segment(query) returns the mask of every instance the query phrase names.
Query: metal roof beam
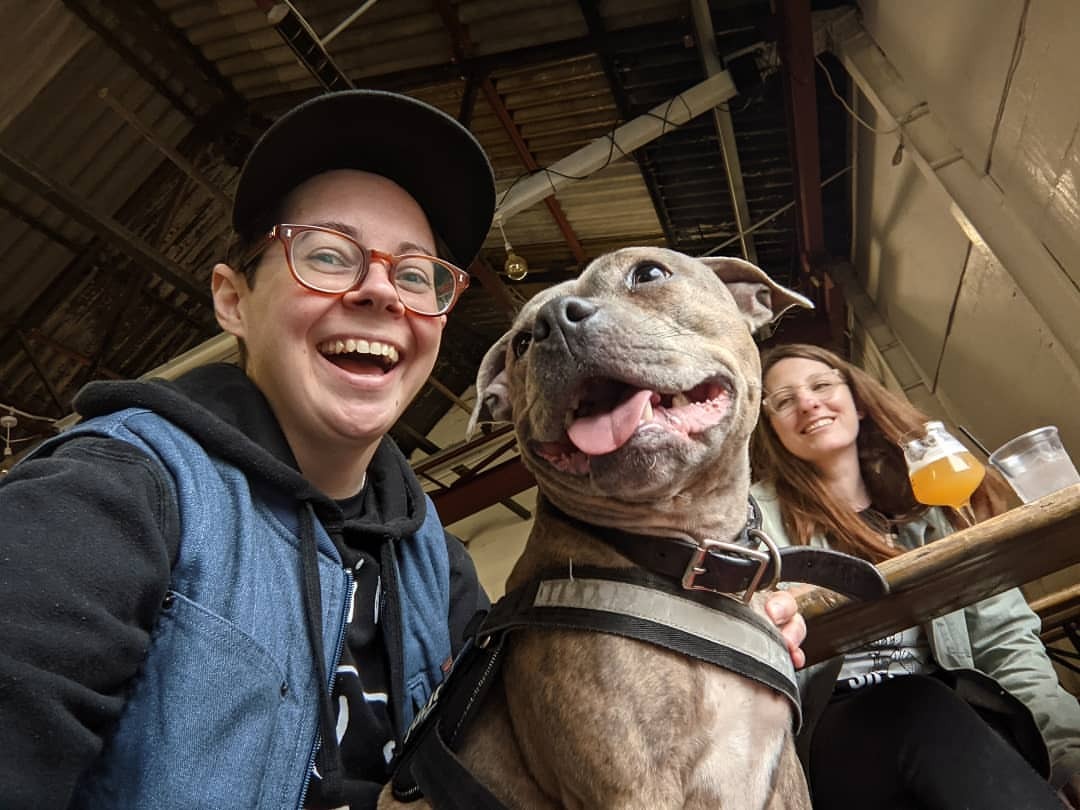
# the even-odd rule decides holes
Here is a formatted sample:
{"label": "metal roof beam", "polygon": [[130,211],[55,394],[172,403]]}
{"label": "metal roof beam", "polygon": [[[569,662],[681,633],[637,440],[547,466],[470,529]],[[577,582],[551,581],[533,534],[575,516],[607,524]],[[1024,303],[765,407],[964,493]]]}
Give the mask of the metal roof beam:
{"label": "metal roof beam", "polygon": [[[684,21],[636,27],[610,32],[598,38],[588,36],[496,53],[473,56],[439,65],[426,66],[388,73],[364,76],[358,79],[365,87],[389,90],[406,91],[417,87],[449,82],[471,76],[483,77],[500,70],[511,70],[593,54],[599,54],[653,47],[659,48],[668,43],[681,42],[688,32]],[[266,96],[251,102],[254,109],[275,114],[311,97],[311,91],[295,91]]]}
{"label": "metal roof beam", "polygon": [[518,457],[498,465],[469,479],[457,482],[446,489],[431,495],[443,524],[447,525],[511,497],[535,485],[535,479]]}
{"label": "metal roof beam", "polygon": [[128,0],[64,0],[65,5],[144,79],[191,121],[196,124],[223,102],[232,109],[242,108],[245,102],[223,75],[152,2],[132,2]]}
{"label": "metal roof beam", "polygon": [[330,56],[319,37],[301,13],[285,0],[255,0],[255,4],[265,12],[268,20],[300,62],[326,91],[345,90],[354,86],[351,80],[338,66]]}
{"label": "metal roof beam", "polygon": [[783,69],[787,113],[792,142],[791,149],[795,169],[797,208],[801,241],[801,265],[807,280],[821,285],[824,308],[833,341],[841,353],[846,353],[844,346],[847,320],[844,298],[839,287],[829,278],[826,268],[829,259],[825,244],[816,89],[815,46],[809,0],[776,0],[776,14],[779,25],[779,44]]}
{"label": "metal roof beam", "polygon": [[[479,86],[501,126],[509,137],[520,160],[529,171],[536,171],[539,167],[505,104],[489,76],[485,76],[479,81]],[[454,63],[462,63],[473,49],[466,30],[458,18],[456,11],[447,0],[434,0],[435,6],[449,32]],[[578,238],[557,200],[552,198],[545,201],[551,215],[577,261],[584,264],[586,256]]]}
{"label": "metal roof beam", "polygon": [[68,217],[86,227],[136,261],[137,265],[154,273],[183,292],[201,302],[210,303],[210,293],[192,282],[185,269],[159,252],[118,222],[102,212],[92,203],[64,185],[49,178],[30,163],[0,147],[0,172],[40,196]]}
{"label": "metal roof beam", "polygon": [[[758,261],[754,238],[745,231],[750,222],[750,214],[731,112],[726,106],[717,105],[713,109],[713,116],[718,138],[736,228],[743,257],[754,264]],[[705,75],[713,77],[724,70],[717,55],[714,29],[708,0],[692,0],[691,7],[695,33]]]}
{"label": "metal roof beam", "polygon": [[[646,150],[642,148],[634,151],[631,155],[637,164],[659,222],[669,245],[675,247],[675,240],[672,225],[662,193],[657,180],[657,169]],[[628,95],[612,55],[598,46],[596,51],[606,78],[614,98],[620,119],[625,122],[632,118],[633,112]],[[603,41],[606,30],[602,15],[597,6],[596,0],[578,0],[578,4],[592,39],[599,43]]]}
{"label": "metal roof beam", "polygon": [[21,330],[17,332],[23,351],[30,361],[32,366],[44,385],[59,415],[66,413],[68,409],[62,402],[58,392],[42,366],[35,355],[25,335]]}
{"label": "metal roof beam", "polygon": [[[491,80],[485,78],[480,85],[491,107],[514,146],[523,165],[531,172],[539,171],[540,167],[524,140],[520,132]],[[573,228],[570,224],[559,202],[552,194],[544,197],[544,202],[576,261],[580,264],[586,263],[586,254]]]}
{"label": "metal roof beam", "polygon": [[820,186],[820,155],[816,93],[815,60],[810,19],[809,0],[778,0],[776,7],[779,26],[779,39],[786,95],[792,153],[795,170],[803,265],[806,270],[825,259],[824,230]]}
{"label": "metal roof beam", "polygon": [[[469,268],[469,272],[480,280],[481,285],[493,298],[498,308],[512,320],[516,312],[511,293],[499,274],[479,255]],[[453,58],[456,63],[464,62],[472,48],[470,39],[467,32],[458,19],[455,9],[445,0],[435,0],[436,9],[449,33]],[[465,76],[465,85],[460,109],[459,120],[467,128],[474,112],[477,93],[482,90],[487,94],[487,86],[491,81],[486,74],[482,76],[474,73]]]}

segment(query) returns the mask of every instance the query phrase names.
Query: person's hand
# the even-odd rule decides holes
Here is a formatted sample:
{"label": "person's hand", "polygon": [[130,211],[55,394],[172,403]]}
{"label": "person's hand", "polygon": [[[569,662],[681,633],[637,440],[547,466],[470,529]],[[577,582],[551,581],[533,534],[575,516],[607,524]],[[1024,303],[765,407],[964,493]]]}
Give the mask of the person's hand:
{"label": "person's hand", "polygon": [[1064,783],[1058,794],[1065,806],[1071,810],[1080,810],[1080,774],[1073,774],[1068,781]]}
{"label": "person's hand", "polygon": [[801,648],[801,644],[805,639],[807,630],[805,621],[799,611],[794,597],[789,591],[779,590],[769,595],[764,606],[766,614],[774,623],[781,632],[796,670],[805,666],[805,655]]}

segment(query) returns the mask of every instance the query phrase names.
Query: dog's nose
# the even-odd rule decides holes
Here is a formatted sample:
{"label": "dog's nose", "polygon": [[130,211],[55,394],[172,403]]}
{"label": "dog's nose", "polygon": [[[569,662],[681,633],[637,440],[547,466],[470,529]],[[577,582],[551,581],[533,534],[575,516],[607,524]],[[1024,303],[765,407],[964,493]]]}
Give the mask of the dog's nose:
{"label": "dog's nose", "polygon": [[596,313],[597,309],[595,305],[578,297],[568,296],[555,299],[547,303],[539,310],[534,323],[532,338],[534,342],[541,342],[550,336],[553,331],[557,329],[566,334],[572,333],[583,322]]}

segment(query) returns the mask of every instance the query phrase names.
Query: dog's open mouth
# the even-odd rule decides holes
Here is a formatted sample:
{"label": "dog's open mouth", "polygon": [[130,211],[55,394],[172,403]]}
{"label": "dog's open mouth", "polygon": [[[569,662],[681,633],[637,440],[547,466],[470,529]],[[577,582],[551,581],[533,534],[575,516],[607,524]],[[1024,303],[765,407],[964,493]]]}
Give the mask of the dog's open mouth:
{"label": "dog's open mouth", "polygon": [[640,430],[661,430],[686,436],[698,434],[720,423],[729,408],[732,396],[731,385],[726,379],[715,379],[701,383],[686,391],[671,393],[662,393],[609,379],[587,381],[566,416],[566,440],[559,442],[537,442],[532,446],[535,452],[559,470],[584,475],[588,470],[588,457],[612,453],[622,447]]}

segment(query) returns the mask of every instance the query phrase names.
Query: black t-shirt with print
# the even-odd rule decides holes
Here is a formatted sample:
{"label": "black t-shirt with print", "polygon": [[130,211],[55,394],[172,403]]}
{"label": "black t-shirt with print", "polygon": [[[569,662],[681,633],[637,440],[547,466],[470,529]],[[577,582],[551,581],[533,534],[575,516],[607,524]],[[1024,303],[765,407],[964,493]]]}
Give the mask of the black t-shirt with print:
{"label": "black t-shirt with print", "polygon": [[379,556],[380,538],[355,530],[355,523],[349,519],[363,517],[364,497],[362,493],[341,503],[346,523],[343,547],[339,548],[345,567],[352,572],[355,588],[344,648],[337,669],[332,697],[337,714],[337,725],[344,778],[342,794],[323,801],[320,781],[317,774],[312,776],[305,803],[309,808],[338,807],[344,803],[354,810],[374,808],[382,786],[389,778],[387,765],[393,750],[393,736],[388,697],[389,671],[379,623],[382,595]]}

